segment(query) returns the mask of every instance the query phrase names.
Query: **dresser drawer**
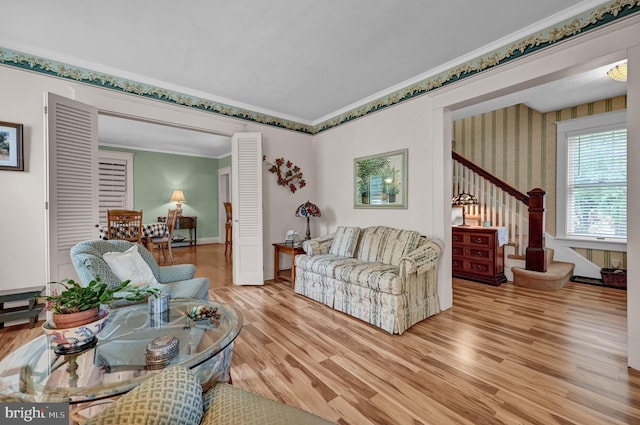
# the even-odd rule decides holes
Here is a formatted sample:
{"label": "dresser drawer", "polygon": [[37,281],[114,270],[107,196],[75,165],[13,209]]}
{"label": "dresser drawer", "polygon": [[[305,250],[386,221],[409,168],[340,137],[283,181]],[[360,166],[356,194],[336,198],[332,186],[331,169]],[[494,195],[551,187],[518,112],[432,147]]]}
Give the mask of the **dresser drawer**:
{"label": "dresser drawer", "polygon": [[452,268],[455,274],[456,270],[458,272],[464,271],[465,269],[464,259],[460,258],[453,258],[452,261]]}
{"label": "dresser drawer", "polygon": [[492,234],[485,234],[472,233],[468,234],[468,244],[472,245],[491,246],[494,244],[494,238]]}
{"label": "dresser drawer", "polygon": [[464,251],[464,247],[460,246],[453,245],[452,250],[452,255],[455,256],[460,256],[464,255],[465,249]]}
{"label": "dresser drawer", "polygon": [[493,274],[493,267],[492,263],[479,261],[469,260],[469,270],[475,274],[481,275],[492,276]]}
{"label": "dresser drawer", "polygon": [[471,258],[485,259],[488,260],[492,258],[492,250],[487,248],[468,248],[467,251],[468,251],[467,256]]}

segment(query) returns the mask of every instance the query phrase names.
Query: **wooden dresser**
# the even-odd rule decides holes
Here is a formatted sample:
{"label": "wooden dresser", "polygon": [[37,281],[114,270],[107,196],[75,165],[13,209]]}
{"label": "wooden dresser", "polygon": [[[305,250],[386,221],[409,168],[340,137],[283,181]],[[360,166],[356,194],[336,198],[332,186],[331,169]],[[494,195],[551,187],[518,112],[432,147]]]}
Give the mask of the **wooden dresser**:
{"label": "wooden dresser", "polygon": [[504,246],[499,246],[498,237],[498,229],[494,227],[454,226],[452,230],[452,273],[454,277],[466,279],[497,286],[507,281],[504,272]]}

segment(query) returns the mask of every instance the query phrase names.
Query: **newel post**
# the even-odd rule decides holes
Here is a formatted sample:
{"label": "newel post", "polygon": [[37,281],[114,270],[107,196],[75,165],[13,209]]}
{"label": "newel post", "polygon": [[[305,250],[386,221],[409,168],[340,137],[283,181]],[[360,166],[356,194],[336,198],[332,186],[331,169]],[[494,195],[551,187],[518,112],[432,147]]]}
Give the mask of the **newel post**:
{"label": "newel post", "polygon": [[539,272],[546,272],[546,253],[544,231],[545,233],[545,191],[539,188],[535,188],[528,192],[529,198],[529,244],[526,250],[526,269]]}

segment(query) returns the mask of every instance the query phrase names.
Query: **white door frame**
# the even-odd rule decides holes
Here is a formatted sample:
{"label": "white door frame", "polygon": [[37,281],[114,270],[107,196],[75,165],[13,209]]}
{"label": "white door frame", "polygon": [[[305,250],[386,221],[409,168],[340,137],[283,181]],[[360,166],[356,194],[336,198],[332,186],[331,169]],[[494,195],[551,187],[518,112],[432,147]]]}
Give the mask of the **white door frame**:
{"label": "white door frame", "polygon": [[218,169],[218,178],[219,220],[219,243],[224,243],[223,235],[226,234],[225,226],[226,220],[226,214],[224,206],[224,202],[231,202],[231,167],[226,167]]}

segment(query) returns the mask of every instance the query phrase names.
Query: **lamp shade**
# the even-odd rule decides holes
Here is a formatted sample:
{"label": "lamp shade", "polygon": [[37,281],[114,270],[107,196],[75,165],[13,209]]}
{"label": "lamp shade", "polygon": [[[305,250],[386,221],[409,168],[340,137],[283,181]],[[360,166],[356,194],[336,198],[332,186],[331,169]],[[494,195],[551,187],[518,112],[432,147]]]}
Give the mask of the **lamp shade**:
{"label": "lamp shade", "polygon": [[457,195],[452,198],[452,206],[462,206],[462,216],[463,222],[462,226],[466,226],[465,211],[465,206],[470,205],[475,205],[480,204],[478,200],[474,195],[467,193],[463,191],[463,192]]}
{"label": "lamp shade", "polygon": [[452,205],[457,206],[472,205],[476,205],[479,203],[477,198],[473,195],[465,192],[462,192],[452,198]]}
{"label": "lamp shade", "polygon": [[309,201],[305,203],[300,205],[297,209],[295,215],[297,217],[316,217],[321,216],[321,212],[317,206]]}
{"label": "lamp shade", "polygon": [[186,202],[186,199],[185,198],[182,190],[174,190],[171,196],[169,201],[172,202],[181,203]]}
{"label": "lamp shade", "polygon": [[307,203],[302,204],[297,208],[295,213],[296,217],[306,217],[307,221],[306,231],[306,235],[305,240],[311,239],[310,232],[309,217],[317,217],[321,216],[321,212],[317,206],[309,201],[305,202]]}

